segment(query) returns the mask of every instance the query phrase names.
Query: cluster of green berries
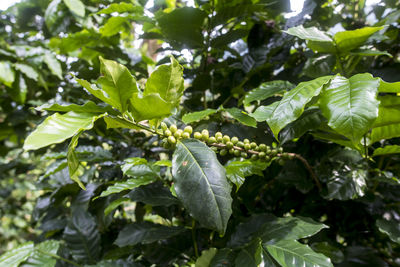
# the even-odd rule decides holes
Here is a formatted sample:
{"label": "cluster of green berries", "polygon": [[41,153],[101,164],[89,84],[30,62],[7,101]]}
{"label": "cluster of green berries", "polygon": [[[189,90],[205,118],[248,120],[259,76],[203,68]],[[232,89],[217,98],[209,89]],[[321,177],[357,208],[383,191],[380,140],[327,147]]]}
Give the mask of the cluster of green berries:
{"label": "cluster of green berries", "polygon": [[264,162],[268,162],[275,158],[279,158],[279,163],[283,164],[285,159],[292,159],[294,156],[288,153],[284,153],[282,148],[272,148],[264,144],[259,144],[252,142],[248,139],[240,140],[236,137],[229,137],[228,135],[224,135],[220,132],[216,132],[214,136],[209,136],[209,131],[205,129],[200,132],[194,132],[191,126],[187,126],[182,130],[178,129],[176,125],[172,125],[169,127],[164,123],[162,121],[161,126],[164,135],[163,144],[164,148],[171,148],[175,146],[177,140],[191,138],[193,133],[193,138],[197,139],[206,143],[217,153],[223,156],[230,154],[237,157],[248,158],[252,160],[259,160]]}

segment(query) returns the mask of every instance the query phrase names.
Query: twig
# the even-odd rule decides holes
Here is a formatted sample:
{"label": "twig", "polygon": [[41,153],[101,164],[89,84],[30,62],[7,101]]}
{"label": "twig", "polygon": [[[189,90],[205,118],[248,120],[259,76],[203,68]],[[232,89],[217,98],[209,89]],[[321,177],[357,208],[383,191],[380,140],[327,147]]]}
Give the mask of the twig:
{"label": "twig", "polygon": [[192,237],[194,250],[196,258],[200,257],[199,256],[197,244],[196,238],[195,227],[195,221],[196,220],[192,219]]}

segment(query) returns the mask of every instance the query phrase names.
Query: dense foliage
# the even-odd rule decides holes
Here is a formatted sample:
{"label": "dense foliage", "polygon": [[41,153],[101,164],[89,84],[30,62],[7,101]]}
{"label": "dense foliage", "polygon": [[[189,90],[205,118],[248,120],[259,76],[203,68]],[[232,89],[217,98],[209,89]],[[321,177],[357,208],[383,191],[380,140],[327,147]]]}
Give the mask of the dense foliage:
{"label": "dense foliage", "polygon": [[329,0],[306,0],[302,12],[290,18],[290,1],[253,0],[169,1],[123,0],[24,0],[0,14],[0,217],[0,266],[260,266],[400,266],[400,142],[400,77],[396,76],[400,69],[400,11],[396,0],[383,0],[371,5],[369,1]]}

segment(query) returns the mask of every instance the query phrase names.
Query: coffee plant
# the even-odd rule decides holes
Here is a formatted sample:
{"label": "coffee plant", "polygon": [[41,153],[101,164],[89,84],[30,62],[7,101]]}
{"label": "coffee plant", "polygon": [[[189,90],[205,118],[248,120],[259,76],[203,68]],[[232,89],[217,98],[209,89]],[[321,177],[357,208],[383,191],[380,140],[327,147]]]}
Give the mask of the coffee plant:
{"label": "coffee plant", "polygon": [[121,0],[25,0],[0,13],[0,84],[1,92],[0,139],[1,227],[0,266],[334,266],[400,266],[400,157],[400,76],[400,12],[397,1],[343,1],[306,0],[298,15],[290,15],[290,1],[251,0],[171,1]]}

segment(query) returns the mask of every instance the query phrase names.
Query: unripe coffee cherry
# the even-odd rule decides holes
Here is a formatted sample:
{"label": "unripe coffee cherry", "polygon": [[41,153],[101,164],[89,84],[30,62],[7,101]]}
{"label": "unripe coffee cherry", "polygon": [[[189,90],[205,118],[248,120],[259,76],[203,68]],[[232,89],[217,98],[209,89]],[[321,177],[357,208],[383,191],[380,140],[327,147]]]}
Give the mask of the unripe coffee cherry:
{"label": "unripe coffee cherry", "polygon": [[205,141],[207,141],[209,137],[209,133],[208,130],[204,129],[201,134],[202,134],[202,139]]}
{"label": "unripe coffee cherry", "polygon": [[190,126],[186,126],[184,129],[184,132],[186,132],[190,134],[192,134],[193,130],[194,129]]}
{"label": "unripe coffee cherry", "polygon": [[245,152],[241,152],[240,156],[243,158],[247,158],[247,153]]}
{"label": "unripe coffee cherry", "polygon": [[226,142],[226,147],[229,149],[233,148],[234,145],[233,144],[231,141],[227,141],[229,142]]}
{"label": "unripe coffee cherry", "polygon": [[265,161],[269,162],[271,159],[271,157],[267,155],[268,156],[265,156],[264,160],[265,158]]}
{"label": "unripe coffee cherry", "polygon": [[222,143],[223,141],[223,137],[219,136],[217,137],[216,138],[217,142]]}
{"label": "unripe coffee cherry", "polygon": [[226,143],[230,141],[230,137],[228,135],[224,135],[223,138],[223,143]]}
{"label": "unripe coffee cherry", "polygon": [[168,143],[168,139],[167,138],[163,138],[162,141],[163,145],[165,143]]}
{"label": "unripe coffee cherry", "polygon": [[208,144],[212,144],[217,142],[216,138],[212,136],[213,137],[209,137],[208,142],[207,140]]}
{"label": "unripe coffee cherry", "polygon": [[235,146],[236,142],[237,144],[239,140],[236,136],[231,138],[231,141]]}
{"label": "unripe coffee cherry", "polygon": [[264,151],[265,153],[267,146],[264,144],[260,144],[259,147],[259,151]]}
{"label": "unripe coffee cherry", "polygon": [[247,138],[243,140],[243,144],[244,143],[247,144],[245,143],[250,143],[249,138],[248,140]]}
{"label": "unripe coffee cherry", "polygon": [[194,138],[196,139],[200,139],[199,140],[202,138],[202,134],[199,132],[195,132],[194,134]]}
{"label": "unripe coffee cherry", "polygon": [[236,146],[243,148],[244,147],[244,143],[240,141],[238,142],[237,142]]}
{"label": "unripe coffee cherry", "polygon": [[265,152],[261,152],[258,154],[260,158],[265,158],[266,154]]}
{"label": "unripe coffee cherry", "polygon": [[277,153],[282,153],[283,152],[283,148],[281,147],[279,147],[277,151],[279,152]]}
{"label": "unripe coffee cherry", "polygon": [[282,166],[285,165],[285,160],[281,158],[278,160],[278,164]]}
{"label": "unripe coffee cherry", "polygon": [[258,160],[259,156],[255,154],[253,154],[250,159],[250,160],[254,161]]}
{"label": "unripe coffee cherry", "polygon": [[172,135],[172,132],[168,129],[164,131],[164,135],[167,136],[167,137]]}
{"label": "unripe coffee cherry", "polygon": [[173,136],[169,136],[168,139],[168,143],[172,144],[176,144],[176,138]]}
{"label": "unripe coffee cherry", "polygon": [[272,157],[276,156],[278,152],[276,149],[272,149],[274,150],[271,150],[270,155]]}
{"label": "unripe coffee cherry", "polygon": [[228,151],[225,149],[223,149],[220,151],[220,155],[223,156],[227,155]]}
{"label": "unripe coffee cherry", "polygon": [[246,150],[250,150],[251,148],[250,144],[249,143],[245,143],[244,146],[245,151]]}
{"label": "unripe coffee cherry", "polygon": [[166,123],[162,122],[161,123],[161,127],[164,132],[166,129],[168,129],[168,127]]}
{"label": "unripe coffee cherry", "polygon": [[190,138],[190,133],[188,132],[183,132],[182,134],[182,138],[186,139]]}
{"label": "unripe coffee cherry", "polygon": [[234,155],[238,157],[239,155],[240,157],[241,152],[238,150],[234,150]]}
{"label": "unripe coffee cherry", "polygon": [[170,130],[173,134],[174,133],[177,131],[177,126],[173,124],[173,125],[170,126]]}
{"label": "unripe coffee cherry", "polygon": [[250,143],[251,149],[253,149],[257,148],[257,144],[254,142],[252,142]]}
{"label": "unripe coffee cherry", "polygon": [[222,133],[220,132],[216,132],[215,135],[216,138],[221,137],[223,137]]}
{"label": "unripe coffee cherry", "polygon": [[179,139],[179,137],[180,139],[183,132],[181,129],[178,129],[174,134],[175,138]]}
{"label": "unripe coffee cherry", "polygon": [[236,150],[232,148],[230,150],[229,148],[229,153],[231,154],[235,154],[234,153]]}

